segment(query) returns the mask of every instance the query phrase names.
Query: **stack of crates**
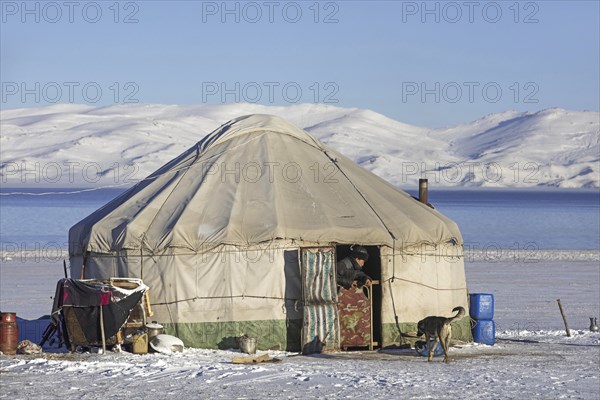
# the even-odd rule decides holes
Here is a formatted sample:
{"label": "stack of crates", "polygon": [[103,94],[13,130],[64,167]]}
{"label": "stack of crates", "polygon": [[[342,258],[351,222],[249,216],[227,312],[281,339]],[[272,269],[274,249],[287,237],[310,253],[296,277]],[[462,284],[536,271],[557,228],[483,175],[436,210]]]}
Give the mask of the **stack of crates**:
{"label": "stack of crates", "polygon": [[472,329],[473,338],[475,342],[490,345],[495,345],[495,324],[493,320],[494,312],[494,299],[493,294],[475,293],[470,295],[470,315],[474,322]]}

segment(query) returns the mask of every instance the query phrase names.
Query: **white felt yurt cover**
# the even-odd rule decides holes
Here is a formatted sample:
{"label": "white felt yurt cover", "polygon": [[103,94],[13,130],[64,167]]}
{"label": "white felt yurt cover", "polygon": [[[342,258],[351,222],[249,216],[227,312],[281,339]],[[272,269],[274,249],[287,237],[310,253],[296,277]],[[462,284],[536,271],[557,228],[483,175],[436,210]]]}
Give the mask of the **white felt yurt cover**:
{"label": "white felt yurt cover", "polygon": [[[271,339],[266,347],[290,347],[277,338],[290,334],[290,320],[301,321],[302,295],[297,261],[290,261],[299,248],[358,243],[381,248],[381,275],[391,282],[383,289],[382,324],[392,324],[383,331],[397,336],[395,320],[398,312],[400,322],[413,323],[425,314],[447,312],[457,305],[466,306],[466,286],[462,256],[462,239],[457,225],[451,220],[316,140],[311,135],[280,118],[268,115],[248,115],[226,123],[185,152],[71,228],[69,234],[71,276],[89,278],[128,277],[141,278],[148,285],[157,320],[164,325],[167,332],[177,334],[188,346],[215,347],[215,339],[235,336],[253,327],[239,325],[239,321],[263,321],[253,328],[268,330]],[[450,246],[451,259],[439,255]]]}

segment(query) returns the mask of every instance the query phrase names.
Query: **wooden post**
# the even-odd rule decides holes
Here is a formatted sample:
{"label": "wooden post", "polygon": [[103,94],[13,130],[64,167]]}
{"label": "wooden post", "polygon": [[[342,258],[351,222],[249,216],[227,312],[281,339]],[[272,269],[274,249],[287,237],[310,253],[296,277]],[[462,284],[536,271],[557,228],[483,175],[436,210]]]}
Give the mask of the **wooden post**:
{"label": "wooden post", "polygon": [[372,286],[367,286],[367,288],[369,296],[368,296],[370,315],[370,322],[369,320],[370,328],[369,349],[371,352],[373,349],[373,312],[372,303],[373,305],[372,298],[372,288],[373,282],[372,280],[371,285]]}
{"label": "wooden post", "polygon": [[83,280],[85,275],[85,270],[87,262],[87,259],[88,255],[86,251],[83,256],[81,271],[80,276],[80,280]]}
{"label": "wooden post", "polygon": [[146,308],[146,313],[148,317],[152,317],[154,314],[151,308],[151,305],[149,295],[149,289],[144,293],[144,297]]}
{"label": "wooden post", "polygon": [[102,342],[103,354],[106,354],[106,343],[104,327],[103,314],[103,307],[104,306],[100,305],[100,322],[101,334]]}
{"label": "wooden post", "polygon": [[565,327],[566,334],[569,338],[571,336],[567,321],[559,298],[557,301],[562,317]]}

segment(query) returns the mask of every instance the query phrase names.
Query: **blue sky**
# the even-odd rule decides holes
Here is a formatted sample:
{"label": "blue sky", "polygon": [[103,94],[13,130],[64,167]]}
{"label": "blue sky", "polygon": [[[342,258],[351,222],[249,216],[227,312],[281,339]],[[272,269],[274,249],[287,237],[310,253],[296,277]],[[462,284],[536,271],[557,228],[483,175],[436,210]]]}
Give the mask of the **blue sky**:
{"label": "blue sky", "polygon": [[598,111],[600,98],[600,10],[598,1],[459,1],[455,2],[419,1],[295,1],[179,1],[79,2],[2,1],[1,52],[2,109],[38,106],[57,103],[78,103],[101,105],[132,102],[176,104],[214,104],[246,101],[278,105],[319,102],[345,107],[367,108],[395,119],[420,126],[439,127],[471,121],[487,114],[509,110],[532,111],[552,107]]}

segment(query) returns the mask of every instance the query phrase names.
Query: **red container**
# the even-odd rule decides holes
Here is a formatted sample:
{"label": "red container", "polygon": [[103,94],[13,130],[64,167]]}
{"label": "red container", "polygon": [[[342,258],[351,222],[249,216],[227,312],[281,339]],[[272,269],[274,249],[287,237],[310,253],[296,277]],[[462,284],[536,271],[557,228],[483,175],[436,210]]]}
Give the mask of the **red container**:
{"label": "red container", "polygon": [[0,313],[0,350],[3,354],[8,355],[15,355],[17,350],[18,340],[18,328],[16,320],[16,313]]}

